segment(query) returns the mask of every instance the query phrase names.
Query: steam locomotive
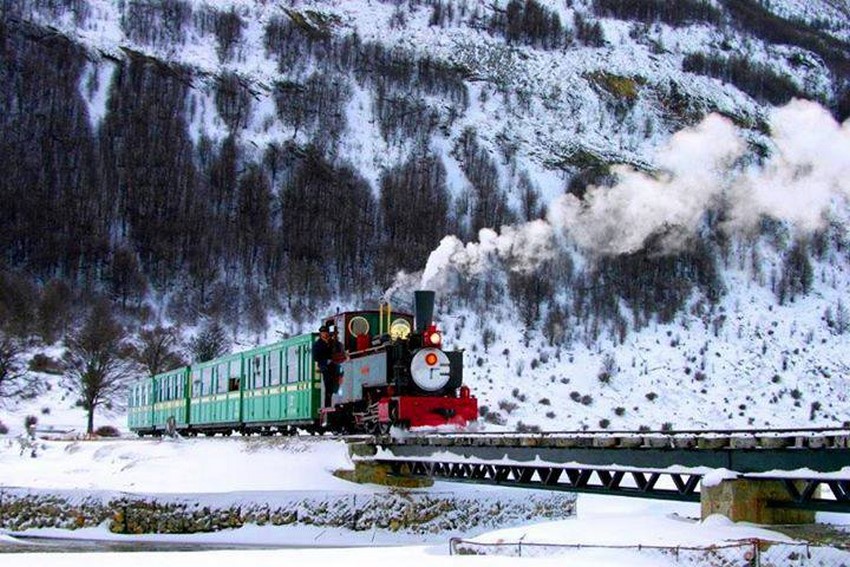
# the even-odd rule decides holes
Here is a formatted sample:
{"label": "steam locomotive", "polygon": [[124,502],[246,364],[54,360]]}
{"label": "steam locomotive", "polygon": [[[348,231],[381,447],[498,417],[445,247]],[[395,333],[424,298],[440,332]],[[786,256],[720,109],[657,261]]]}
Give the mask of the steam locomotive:
{"label": "steam locomotive", "polygon": [[128,404],[128,427],[140,435],[185,434],[290,433],[298,429],[315,431],[386,433],[392,426],[407,427],[454,425],[463,427],[478,417],[477,400],[463,384],[462,352],[444,350],[442,333],[433,322],[434,291],[416,291],[415,296],[415,314],[393,313],[390,307],[382,305],[379,309],[338,313],[322,320],[321,325],[327,327],[343,347],[337,355],[341,370],[337,388],[326,406],[323,381],[311,351],[318,333],[310,333],[289,338],[277,343],[139,379],[130,388]]}

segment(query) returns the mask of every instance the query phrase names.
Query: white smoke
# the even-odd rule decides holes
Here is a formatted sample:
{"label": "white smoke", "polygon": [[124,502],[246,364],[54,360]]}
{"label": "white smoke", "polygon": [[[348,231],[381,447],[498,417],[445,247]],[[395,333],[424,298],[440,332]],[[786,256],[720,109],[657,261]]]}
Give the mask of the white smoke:
{"label": "white smoke", "polygon": [[430,254],[420,281],[422,289],[441,289],[447,286],[454,276],[473,277],[494,268],[497,263],[512,271],[521,272],[533,271],[543,262],[555,256],[553,227],[543,220],[536,220],[517,226],[504,226],[500,233],[488,228],[480,230],[478,242],[463,243],[455,236],[444,237],[439,246]]}
{"label": "white smoke", "polygon": [[770,113],[771,155],[762,165],[742,167],[747,146],[740,132],[729,119],[711,114],[697,125],[674,134],[655,156],[658,172],[646,173],[625,165],[613,167],[618,182],[612,187],[589,187],[582,200],[567,194],[551,202],[546,220],[480,231],[477,242],[464,243],[454,236],[446,236],[429,257],[422,274],[400,274],[390,291],[401,289],[449,289],[457,278],[473,277],[498,266],[514,271],[529,272],[556,255],[562,243],[573,243],[590,254],[612,255],[639,251],[652,236],[669,252],[680,250],[701,227],[706,212],[722,206],[727,220],[722,228],[729,232],[752,229],[764,215],[783,221],[798,231],[809,231],[822,227],[832,208],[846,204],[850,196],[850,120],[840,126],[825,109],[814,103],[796,100]]}
{"label": "white smoke", "polygon": [[677,237],[689,234],[697,226],[706,210],[718,202],[729,182],[730,167],[743,153],[745,146],[733,124],[729,120],[712,114],[695,127],[675,133],[655,158],[662,172],[654,175],[636,170],[628,166],[617,166],[613,169],[619,182],[613,187],[589,187],[582,201],[572,195],[565,195],[555,201],[549,208],[548,221],[565,232],[581,247],[599,254],[618,254],[632,252],[642,248],[648,237],[663,230],[677,239],[664,243],[673,250],[684,244]]}
{"label": "white smoke", "polygon": [[774,146],[770,157],[763,166],[746,171],[732,188],[729,229],[748,229],[764,215],[787,222],[799,232],[810,232],[823,227],[830,211],[850,197],[850,120],[840,126],[825,109],[811,102],[796,100],[783,107],[773,110],[771,117],[771,129]]}

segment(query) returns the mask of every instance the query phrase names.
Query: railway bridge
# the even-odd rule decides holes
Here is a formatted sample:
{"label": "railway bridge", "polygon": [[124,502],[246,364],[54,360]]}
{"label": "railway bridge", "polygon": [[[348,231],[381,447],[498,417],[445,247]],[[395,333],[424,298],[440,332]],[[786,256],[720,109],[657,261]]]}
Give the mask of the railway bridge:
{"label": "railway bridge", "polygon": [[814,521],[815,510],[850,513],[850,429],[823,429],[623,432],[551,432],[527,434],[439,433],[390,435],[350,444],[356,459],[355,480],[399,484],[441,480],[587,493],[595,493],[701,502],[702,518],[718,512],[735,521],[749,521],[762,524],[803,523]]}

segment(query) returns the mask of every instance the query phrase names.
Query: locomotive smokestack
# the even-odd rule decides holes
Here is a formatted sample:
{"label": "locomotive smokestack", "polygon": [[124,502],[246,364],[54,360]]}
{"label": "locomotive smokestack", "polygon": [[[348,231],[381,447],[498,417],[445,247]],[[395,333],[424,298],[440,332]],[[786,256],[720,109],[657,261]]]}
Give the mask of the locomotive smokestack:
{"label": "locomotive smokestack", "polygon": [[428,290],[414,290],[415,306],[415,327],[417,332],[424,332],[427,326],[432,323],[435,299],[435,292]]}

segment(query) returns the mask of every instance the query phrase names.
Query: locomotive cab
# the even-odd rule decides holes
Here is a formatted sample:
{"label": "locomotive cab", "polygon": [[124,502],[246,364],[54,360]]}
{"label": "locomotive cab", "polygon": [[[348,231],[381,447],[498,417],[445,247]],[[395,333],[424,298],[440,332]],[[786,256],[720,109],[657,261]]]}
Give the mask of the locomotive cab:
{"label": "locomotive cab", "polygon": [[405,313],[393,313],[389,308],[382,305],[379,310],[371,310],[344,312],[325,319],[322,324],[328,327],[331,335],[343,345],[343,354],[350,359],[363,356],[393,340],[405,340],[410,334],[414,319],[413,315]]}

